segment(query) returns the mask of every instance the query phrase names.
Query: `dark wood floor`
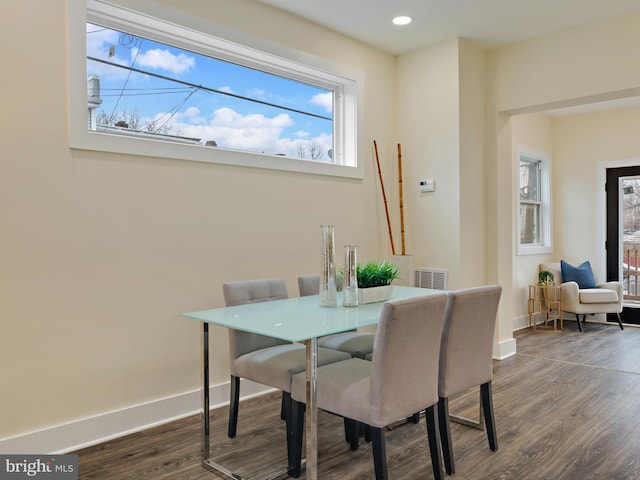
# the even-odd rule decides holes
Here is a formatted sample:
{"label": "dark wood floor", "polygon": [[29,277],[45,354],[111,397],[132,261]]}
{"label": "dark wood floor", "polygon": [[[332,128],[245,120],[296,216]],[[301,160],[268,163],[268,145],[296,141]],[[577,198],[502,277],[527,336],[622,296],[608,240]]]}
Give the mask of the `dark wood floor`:
{"label": "dark wood floor", "polygon": [[[640,479],[640,328],[629,327],[622,331],[615,325],[587,324],[584,333],[578,333],[576,322],[565,322],[565,329],[560,333],[522,331],[516,334],[518,354],[494,365],[494,398],[499,445],[497,453],[489,450],[485,432],[454,424],[452,430],[457,480],[503,479],[532,480]],[[219,478],[201,467],[199,417],[192,417],[78,451],[81,480],[146,480],[179,479],[202,480]],[[217,460],[243,475],[259,472],[265,474],[286,464],[284,425],[279,418],[279,395],[272,394],[241,403],[238,437],[230,441],[225,434],[226,408],[213,411],[212,428],[215,436],[212,451]],[[319,479],[373,479],[373,468],[370,445],[362,443],[358,451],[352,452],[344,441],[341,419],[320,411],[319,416]],[[423,418],[419,425],[405,424],[387,432],[387,451],[391,479],[432,479]],[[477,393],[471,392],[451,402],[451,409],[469,415],[476,413]]]}

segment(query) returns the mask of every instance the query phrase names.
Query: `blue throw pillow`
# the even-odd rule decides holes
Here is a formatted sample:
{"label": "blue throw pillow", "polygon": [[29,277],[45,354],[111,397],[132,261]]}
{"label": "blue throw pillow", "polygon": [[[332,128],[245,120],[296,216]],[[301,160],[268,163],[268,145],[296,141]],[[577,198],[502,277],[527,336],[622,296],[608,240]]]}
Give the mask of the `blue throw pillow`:
{"label": "blue throw pillow", "polygon": [[591,267],[590,262],[586,261],[577,267],[569,264],[561,259],[561,265],[562,281],[564,282],[573,281],[577,283],[580,289],[597,288],[593,273]]}

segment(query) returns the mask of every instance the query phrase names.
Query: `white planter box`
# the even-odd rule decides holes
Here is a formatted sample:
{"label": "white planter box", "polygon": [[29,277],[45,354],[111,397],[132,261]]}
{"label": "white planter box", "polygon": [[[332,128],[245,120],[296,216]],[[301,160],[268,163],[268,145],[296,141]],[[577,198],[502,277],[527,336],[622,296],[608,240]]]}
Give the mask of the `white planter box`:
{"label": "white planter box", "polygon": [[359,304],[365,304],[386,301],[390,299],[392,294],[393,289],[393,285],[389,285],[385,286],[368,288],[358,288],[358,300]]}

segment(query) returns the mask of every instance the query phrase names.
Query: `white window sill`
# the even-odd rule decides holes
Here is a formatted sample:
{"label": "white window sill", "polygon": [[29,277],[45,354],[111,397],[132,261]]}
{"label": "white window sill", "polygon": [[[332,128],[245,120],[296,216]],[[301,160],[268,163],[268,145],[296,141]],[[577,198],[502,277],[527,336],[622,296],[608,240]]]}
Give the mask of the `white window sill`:
{"label": "white window sill", "polygon": [[532,255],[549,254],[553,252],[552,246],[536,245],[529,246],[527,245],[518,245],[517,250],[517,255]]}
{"label": "white window sill", "polygon": [[122,154],[130,154],[150,157],[192,161],[285,171],[361,179],[364,177],[362,164],[356,167],[325,162],[299,159],[231,150],[207,146],[189,145],[136,138],[135,139],[102,133],[86,131],[71,132],[70,145],[71,149],[99,151]]}

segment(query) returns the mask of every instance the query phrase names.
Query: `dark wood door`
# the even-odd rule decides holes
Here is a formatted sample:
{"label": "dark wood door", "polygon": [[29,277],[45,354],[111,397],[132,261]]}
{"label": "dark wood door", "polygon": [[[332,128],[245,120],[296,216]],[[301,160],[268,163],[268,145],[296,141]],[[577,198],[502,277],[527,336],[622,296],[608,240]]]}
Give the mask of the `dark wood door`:
{"label": "dark wood door", "polygon": [[[606,180],[606,247],[607,281],[617,280],[622,281],[619,277],[621,256],[620,250],[622,242],[620,235],[620,227],[618,223],[620,216],[619,208],[620,202],[620,193],[619,182],[620,178],[640,176],[640,166],[632,166],[630,167],[624,167],[607,169]],[[624,307],[621,316],[623,322],[631,324],[640,324],[640,308],[634,308]],[[607,320],[610,321],[617,321],[615,315],[609,314]]]}

